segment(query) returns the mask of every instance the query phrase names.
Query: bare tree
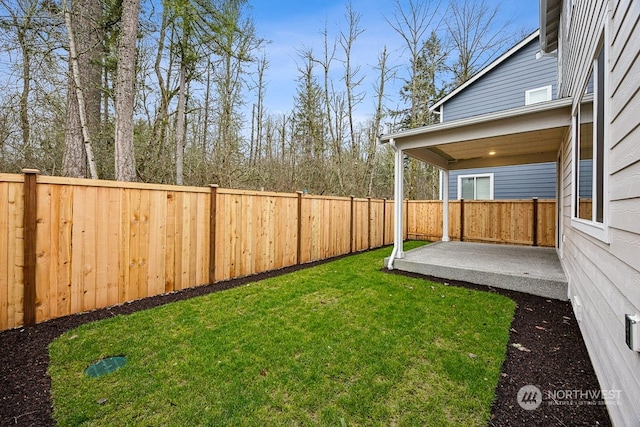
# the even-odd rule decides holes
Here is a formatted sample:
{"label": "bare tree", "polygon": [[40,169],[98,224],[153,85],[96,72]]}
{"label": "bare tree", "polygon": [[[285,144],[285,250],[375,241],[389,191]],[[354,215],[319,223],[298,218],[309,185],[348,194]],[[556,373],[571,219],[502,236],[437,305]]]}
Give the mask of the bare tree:
{"label": "bare tree", "polygon": [[330,42],[328,29],[326,24],[321,34],[323,37],[323,56],[320,60],[314,56],[311,49],[301,50],[299,53],[301,57],[306,57],[322,68],[322,74],[323,78],[322,83],[324,114],[324,118],[326,121],[327,136],[329,145],[332,151],[332,162],[335,166],[338,181],[337,190],[341,193],[345,193],[343,173],[344,170],[343,165],[344,158],[343,147],[343,136],[344,130],[343,119],[342,97],[335,93],[333,82],[330,76],[332,65],[336,57],[337,41]]}
{"label": "bare tree", "polygon": [[249,159],[251,164],[255,164],[258,159],[263,155],[263,126],[265,117],[264,110],[264,101],[266,88],[265,73],[269,66],[269,63],[264,52],[262,56],[258,61],[257,66],[257,80],[255,83],[255,88],[257,92],[256,99],[253,110],[250,151]]}
{"label": "bare tree", "polygon": [[345,55],[344,64],[345,68],[344,73],[344,80],[346,92],[347,111],[352,155],[358,156],[358,147],[354,122],[354,110],[357,105],[361,103],[364,98],[364,92],[357,93],[356,91],[363,81],[364,77],[359,76],[360,66],[354,66],[352,60],[352,53],[354,45],[357,39],[364,31],[360,26],[361,15],[353,9],[352,4],[348,4],[346,16],[348,25],[348,29],[346,33],[341,33],[340,38],[340,44],[343,49]]}
{"label": "bare tree", "polygon": [[451,0],[444,20],[453,53],[457,58],[450,68],[454,76],[453,85],[457,86],[465,82],[494,59],[496,54],[502,51],[506,45],[514,41],[516,34],[509,30],[510,21],[498,22],[499,6],[491,7],[486,0]]}
{"label": "bare tree", "polygon": [[121,30],[118,42],[118,60],[116,72],[115,91],[115,179],[122,181],[135,181],[136,177],[134,146],[133,142],[134,130],[133,115],[134,111],[136,47],[139,14],[140,0],[122,0]]}
{"label": "bare tree", "polygon": [[[437,25],[434,21],[436,18],[440,3],[432,5],[433,1],[409,0],[405,10],[400,0],[395,0],[396,9],[393,15],[393,19],[386,19],[388,23],[400,36],[403,39],[405,47],[409,54],[409,61],[410,67],[409,74],[406,80],[410,86],[409,91],[414,94],[418,93],[417,88],[414,87],[417,83],[416,77],[419,73],[419,58],[421,54],[425,39],[425,35],[435,29]],[[415,127],[417,122],[416,118],[418,113],[418,100],[415,96],[410,99],[410,127]]]}
{"label": "bare tree", "polygon": [[28,114],[32,80],[32,55],[34,50],[33,41],[34,35],[33,33],[35,16],[38,9],[38,2],[33,0],[18,1],[14,3],[1,0],[0,5],[7,15],[0,23],[3,27],[11,30],[15,36],[22,60],[21,75],[22,85],[19,97],[19,117],[23,152],[28,153],[31,151],[31,125]]}
{"label": "bare tree", "polygon": [[373,195],[374,169],[376,164],[377,142],[377,138],[381,132],[381,124],[385,114],[384,108],[385,90],[386,85],[393,75],[393,70],[389,69],[387,64],[388,58],[388,54],[386,45],[378,56],[378,65],[379,75],[377,85],[375,89],[376,98],[375,111],[371,127],[371,132],[369,135],[369,144],[367,152],[366,164],[368,177],[367,196]]}
{"label": "bare tree", "polygon": [[244,102],[243,97],[243,90],[247,85],[249,73],[248,67],[255,62],[254,52],[261,48],[263,41],[257,34],[254,21],[245,15],[246,0],[224,0],[220,7],[220,25],[218,33],[210,41],[213,45],[213,54],[217,57],[214,84],[218,102],[218,107],[215,118],[216,122],[218,143],[216,154],[219,169],[220,185],[231,185],[242,172],[239,168],[242,141],[241,130],[243,121],[239,111]]}

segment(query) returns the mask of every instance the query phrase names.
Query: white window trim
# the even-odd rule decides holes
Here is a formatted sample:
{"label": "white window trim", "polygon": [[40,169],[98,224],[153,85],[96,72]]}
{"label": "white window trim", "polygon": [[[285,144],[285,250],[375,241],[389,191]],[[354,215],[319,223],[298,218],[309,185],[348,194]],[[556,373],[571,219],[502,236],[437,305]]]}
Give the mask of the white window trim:
{"label": "white window trim", "polygon": [[[462,179],[469,178],[477,178],[490,177],[490,196],[489,200],[494,200],[494,173],[486,173],[484,174],[477,174],[459,175],[457,178],[457,198],[459,201],[462,197]],[[476,190],[475,182],[474,185],[474,194]],[[475,196],[474,199],[475,201]]]}
{"label": "white window trim", "polygon": [[[576,199],[575,195],[578,190],[577,178],[579,165],[573,163],[572,172],[571,222],[572,228],[576,229],[605,243],[610,243],[609,217],[609,199],[608,195],[609,185],[608,163],[609,153],[609,144],[610,140],[608,137],[610,130],[609,122],[607,113],[610,111],[611,98],[605,95],[609,92],[609,75],[607,66],[609,58],[609,54],[606,48],[608,41],[606,24],[600,33],[603,34],[603,41],[602,46],[598,45],[594,53],[594,58],[592,62],[591,69],[596,70],[597,53],[599,52],[600,48],[604,49],[605,74],[604,78],[605,108],[604,130],[603,183],[603,223],[599,223],[594,220],[595,216],[595,209],[591,221],[576,217]],[[602,100],[595,99],[597,92],[598,77],[594,75],[594,86],[593,90],[594,102],[593,115],[594,125],[597,126],[596,117],[597,116],[595,103]],[[575,153],[577,149],[577,140],[576,133],[572,131],[572,162],[575,163]],[[578,115],[574,112],[572,119],[572,126],[574,130],[579,125],[578,120]],[[594,138],[594,167],[597,160],[595,139],[597,134],[594,128],[593,136]],[[595,192],[595,168],[592,187]],[[582,99],[579,99],[577,105],[581,105]],[[585,84],[585,92],[588,82],[588,80]]]}
{"label": "white window trim", "polygon": [[540,101],[536,103],[543,102],[544,102],[552,100],[552,85],[548,85],[546,86],[540,87],[532,89],[526,90],[525,93],[525,105],[530,105],[532,104],[531,99],[531,95],[532,93],[540,91],[545,90],[547,95],[547,99],[544,101]]}

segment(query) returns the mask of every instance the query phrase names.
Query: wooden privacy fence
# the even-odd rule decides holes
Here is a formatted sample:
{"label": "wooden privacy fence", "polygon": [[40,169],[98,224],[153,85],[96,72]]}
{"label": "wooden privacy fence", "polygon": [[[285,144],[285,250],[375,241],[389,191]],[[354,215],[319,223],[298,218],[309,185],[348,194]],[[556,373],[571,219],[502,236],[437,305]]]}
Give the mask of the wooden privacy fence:
{"label": "wooden privacy fence", "polygon": [[[206,188],[115,182],[40,176],[35,171],[25,170],[23,175],[0,174],[0,330],[11,328],[159,294],[364,250],[393,243],[393,202],[382,199],[316,196],[299,193],[276,193],[224,189],[213,186]],[[527,231],[517,235],[519,226],[526,227],[532,201],[499,202],[500,221],[521,221],[507,228],[512,232],[479,237],[480,233],[495,232],[496,202],[464,202],[464,238],[498,242],[533,244]],[[441,237],[442,203],[437,201],[405,201],[403,208],[405,215],[405,237],[437,240]],[[552,236],[546,240],[539,237],[539,244],[551,243],[554,233],[553,202],[539,201],[538,212],[552,212],[540,216],[538,236]],[[450,236],[460,236],[460,224],[456,220],[460,202],[450,202]]]}
{"label": "wooden privacy fence", "polygon": [[100,181],[41,176],[26,169],[24,175],[0,174],[0,330],[11,328],[146,297],[381,246],[392,242],[393,202],[368,198],[311,196],[300,193],[275,193],[224,189],[214,186],[203,188]]}
{"label": "wooden privacy fence", "polygon": [[[535,198],[530,200],[449,201],[449,235],[451,239],[468,241],[554,247],[556,243],[556,205],[554,200],[539,200]],[[406,201],[405,213],[408,239],[440,240],[442,236],[442,201]]]}

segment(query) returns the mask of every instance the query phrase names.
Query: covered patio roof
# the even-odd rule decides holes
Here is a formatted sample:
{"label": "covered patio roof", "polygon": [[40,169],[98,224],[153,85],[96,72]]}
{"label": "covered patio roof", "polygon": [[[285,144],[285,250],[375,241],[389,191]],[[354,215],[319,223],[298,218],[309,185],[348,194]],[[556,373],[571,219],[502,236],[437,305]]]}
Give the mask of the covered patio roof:
{"label": "covered patio roof", "polygon": [[392,142],[407,155],[434,165],[444,170],[452,170],[556,161],[560,144],[571,123],[571,97],[556,100],[437,124],[400,132],[380,136],[380,143]]}
{"label": "covered patio roof", "polygon": [[[380,136],[380,143],[389,143],[395,149],[394,174],[394,248],[388,260],[388,268],[392,270],[394,260],[404,258],[403,243],[403,214],[402,209],[404,172],[403,157],[407,155],[436,166],[442,170],[443,218],[443,228],[442,241],[449,241],[448,228],[449,209],[448,196],[448,176],[450,170],[515,165],[556,161],[562,141],[564,141],[571,126],[572,98],[564,98],[447,122]],[[585,114],[584,121],[593,120]]]}

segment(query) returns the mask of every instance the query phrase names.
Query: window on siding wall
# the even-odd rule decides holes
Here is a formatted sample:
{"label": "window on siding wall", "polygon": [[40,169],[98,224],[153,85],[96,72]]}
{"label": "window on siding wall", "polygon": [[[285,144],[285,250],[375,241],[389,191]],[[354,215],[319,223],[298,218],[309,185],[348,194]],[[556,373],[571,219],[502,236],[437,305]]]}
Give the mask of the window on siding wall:
{"label": "window on siding wall", "polygon": [[494,198],[493,185],[493,174],[483,174],[481,175],[462,175],[458,177],[458,199],[473,200],[491,200]]}
{"label": "window on siding wall", "polygon": [[528,105],[543,102],[550,101],[552,98],[552,85],[543,87],[529,90],[525,91],[525,105]]}
{"label": "window on siding wall", "polygon": [[577,109],[574,119],[574,173],[575,181],[574,218],[598,224],[604,224],[604,157],[605,87],[605,66],[604,49],[601,47],[594,62],[585,93]]}

